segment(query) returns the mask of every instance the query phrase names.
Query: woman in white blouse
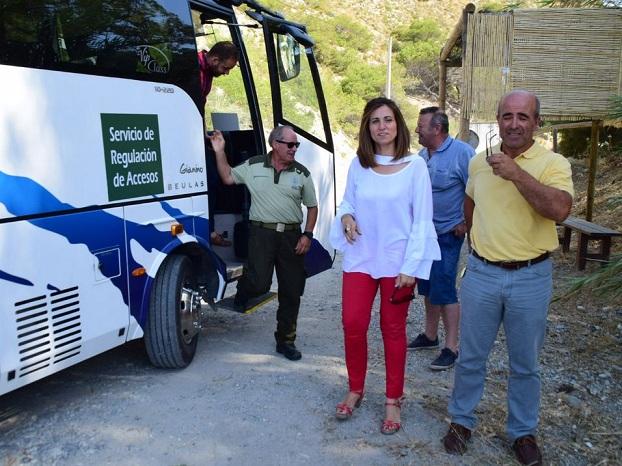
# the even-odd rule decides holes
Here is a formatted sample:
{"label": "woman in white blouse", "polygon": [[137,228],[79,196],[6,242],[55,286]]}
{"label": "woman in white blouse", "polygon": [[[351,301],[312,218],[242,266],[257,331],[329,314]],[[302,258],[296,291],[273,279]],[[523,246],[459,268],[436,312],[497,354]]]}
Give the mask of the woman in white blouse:
{"label": "woman in white blouse", "polygon": [[363,399],[365,378],[367,369],[367,335],[374,298],[380,288],[380,325],[383,338],[386,370],[386,414],[381,429],[382,434],[393,434],[401,428],[400,410],[403,394],[407,339],[406,334],[406,321],[409,304],[417,278],[428,279],[432,261],[441,259],[432,218],[432,197],[429,176],[425,161],[418,156],[409,154],[410,134],[400,110],[391,99],[375,98],[367,103],[361,121],[357,154],[350,165],[344,197],[332,226],[330,235],[333,246],[343,253],[342,320],[344,331],[345,357],[349,380],[349,391],[343,401],[336,406],[336,418],[344,420],[350,418]]}

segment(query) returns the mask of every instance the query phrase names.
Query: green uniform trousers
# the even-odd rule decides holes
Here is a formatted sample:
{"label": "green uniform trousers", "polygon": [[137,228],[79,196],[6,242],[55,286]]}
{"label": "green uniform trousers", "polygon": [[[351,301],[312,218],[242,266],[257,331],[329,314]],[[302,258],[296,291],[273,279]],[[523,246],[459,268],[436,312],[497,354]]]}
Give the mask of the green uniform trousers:
{"label": "green uniform trousers", "polygon": [[304,291],[306,276],[304,266],[304,255],[297,255],[294,250],[301,235],[300,230],[290,230],[279,232],[251,224],[249,233],[248,260],[244,274],[238,282],[237,289],[238,296],[248,299],[269,292],[272,281],[273,272],[275,268],[278,282],[278,294],[277,329],[275,333],[276,343],[294,343],[296,336],[296,329],[301,297]]}

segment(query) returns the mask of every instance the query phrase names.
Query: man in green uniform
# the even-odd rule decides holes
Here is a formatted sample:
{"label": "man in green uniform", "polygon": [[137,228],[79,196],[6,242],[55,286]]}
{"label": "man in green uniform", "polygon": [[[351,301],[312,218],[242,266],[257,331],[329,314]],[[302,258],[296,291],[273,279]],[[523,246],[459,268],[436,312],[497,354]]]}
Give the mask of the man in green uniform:
{"label": "man in green uniform", "polygon": [[[210,138],[215,154],[218,171],[224,185],[245,184],[251,194],[250,225],[247,268],[238,283],[235,305],[243,307],[249,299],[269,291],[274,267],[277,273],[279,306],[277,313],[276,350],[290,360],[300,360],[301,354],[295,346],[297,316],[305,284],[304,256],[309,250],[318,213],[315,191],[310,172],[294,158],[299,145],[296,134],[290,126],[279,126],[270,133],[268,142],[272,149],[268,154],[253,157],[233,168],[229,165],[225,152],[225,140],[218,130]],[[307,216],[304,230],[300,232],[303,215],[301,204],[307,206]]]}

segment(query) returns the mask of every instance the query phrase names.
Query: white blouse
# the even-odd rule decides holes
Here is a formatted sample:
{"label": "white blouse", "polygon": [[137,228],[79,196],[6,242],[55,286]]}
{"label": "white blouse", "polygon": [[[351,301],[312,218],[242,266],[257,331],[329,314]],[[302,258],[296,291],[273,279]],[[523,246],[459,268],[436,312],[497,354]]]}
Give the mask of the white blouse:
{"label": "white blouse", "polygon": [[[420,156],[413,156],[408,164],[398,172],[390,174],[380,174],[370,168],[363,168],[357,157],[352,160],[348,173],[344,197],[331,227],[330,240],[333,247],[343,253],[343,271],[348,272],[360,272],[368,274],[374,278],[395,277],[400,273],[422,279],[428,279],[432,262],[441,258],[435,230],[432,220],[433,208],[431,186],[426,162]],[[347,242],[340,219],[346,214],[350,214],[355,218],[360,234],[353,245]]]}

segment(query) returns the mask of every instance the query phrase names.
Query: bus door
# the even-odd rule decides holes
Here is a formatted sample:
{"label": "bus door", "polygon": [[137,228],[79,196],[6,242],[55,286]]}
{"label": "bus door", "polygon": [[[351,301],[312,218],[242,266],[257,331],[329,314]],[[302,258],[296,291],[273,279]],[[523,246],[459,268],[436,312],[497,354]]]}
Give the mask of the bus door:
{"label": "bus door", "polygon": [[334,148],[327,110],[317,65],[313,52],[313,39],[307,34],[304,25],[289,22],[279,14],[253,3],[254,10],[248,9],[243,14],[238,11],[239,23],[255,23],[261,25],[261,30],[247,26],[240,30],[248,50],[252,50],[248,57],[256,80],[255,84],[265,135],[276,125],[290,125],[296,133],[301,144],[295,158],[310,170],[314,181],[319,207],[319,215],[314,234],[314,244],[305,259],[308,276],[323,271],[331,266],[333,251],[328,239],[330,226],[335,214],[335,191]]}
{"label": "bus door", "polygon": [[[255,88],[250,69],[248,56],[255,53],[254,50],[247,50],[240,31],[245,25],[239,25],[232,9],[208,0],[191,3],[191,11],[197,50],[197,54],[207,52],[218,42],[233,42],[239,50],[238,64],[225,75],[214,77],[209,93],[201,98],[200,110],[204,117],[204,131],[221,130],[225,138],[229,163],[234,166],[257,154],[265,153],[265,145],[260,112]],[[247,257],[249,194],[244,186],[227,186],[222,183],[216,169],[215,158],[208,139],[206,139],[206,169],[209,194],[209,207],[212,229],[232,245],[226,246],[212,245],[213,249],[227,265],[227,282],[236,280],[242,275],[243,265]],[[256,23],[252,27],[259,27]]]}

